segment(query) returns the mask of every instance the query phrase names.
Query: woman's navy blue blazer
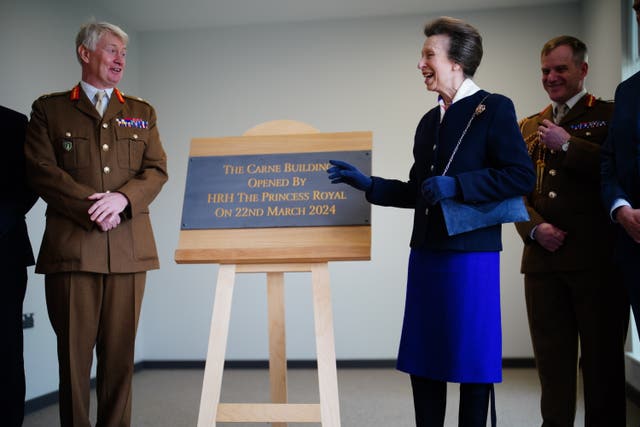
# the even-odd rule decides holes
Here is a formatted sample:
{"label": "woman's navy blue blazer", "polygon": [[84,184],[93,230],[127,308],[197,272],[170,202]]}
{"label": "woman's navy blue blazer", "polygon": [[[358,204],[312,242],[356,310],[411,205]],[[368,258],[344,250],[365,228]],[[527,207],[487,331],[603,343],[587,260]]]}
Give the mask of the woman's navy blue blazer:
{"label": "woman's navy blue blazer", "polygon": [[410,243],[411,247],[436,250],[473,251],[498,251],[502,249],[500,225],[479,229],[453,236],[448,236],[440,205],[428,206],[421,192],[422,183],[429,177],[441,175],[464,129],[481,101],[485,106],[484,111],[476,116],[463,139],[446,175],[456,178],[460,192],[456,198],[467,203],[497,201],[516,196],[523,196],[532,191],[535,183],[535,172],[524,141],[519,129],[513,104],[509,98],[498,94],[491,94],[483,101],[488,92],[481,90],[452,104],[440,123],[440,106],[435,107],[425,114],[419,123],[415,135],[413,151],[414,162],[409,173],[409,181],[404,181],[372,177],[373,185],[365,195],[371,204],[415,209],[412,235]]}

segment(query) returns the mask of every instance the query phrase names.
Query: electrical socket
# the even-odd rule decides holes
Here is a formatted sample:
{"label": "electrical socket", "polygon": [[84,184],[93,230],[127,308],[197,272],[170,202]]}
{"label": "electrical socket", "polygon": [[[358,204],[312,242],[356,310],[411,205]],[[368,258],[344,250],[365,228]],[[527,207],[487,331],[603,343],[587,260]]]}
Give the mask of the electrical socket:
{"label": "electrical socket", "polygon": [[23,329],[32,328],[34,327],[34,313],[23,313],[22,324]]}

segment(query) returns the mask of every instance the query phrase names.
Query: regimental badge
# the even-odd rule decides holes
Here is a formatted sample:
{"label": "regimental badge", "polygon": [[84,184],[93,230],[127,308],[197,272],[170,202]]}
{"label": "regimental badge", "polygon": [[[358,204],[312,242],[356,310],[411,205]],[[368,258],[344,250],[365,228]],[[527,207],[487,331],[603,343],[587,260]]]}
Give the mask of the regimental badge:
{"label": "regimental badge", "polygon": [[137,128],[142,129],[148,129],[148,121],[138,118],[116,118],[116,122],[119,127]]}
{"label": "regimental badge", "polygon": [[73,148],[73,142],[70,140],[63,140],[62,142],[62,146],[65,151],[70,152]]}

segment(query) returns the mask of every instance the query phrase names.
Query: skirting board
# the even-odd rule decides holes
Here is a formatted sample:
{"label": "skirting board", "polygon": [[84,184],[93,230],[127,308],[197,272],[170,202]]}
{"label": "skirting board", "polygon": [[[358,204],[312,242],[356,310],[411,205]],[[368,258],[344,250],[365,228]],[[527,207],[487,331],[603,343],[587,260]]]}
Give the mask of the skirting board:
{"label": "skirting board", "polygon": [[[150,369],[205,369],[205,360],[149,360],[137,362],[135,366],[135,372]],[[358,359],[354,360],[336,360],[337,369],[394,369],[396,364],[395,359]],[[58,402],[58,392],[54,391],[38,397],[30,399],[25,402],[25,413],[28,414]],[[240,360],[238,361],[225,361],[225,369],[268,369],[268,360]],[[535,368],[534,358],[504,358],[503,363],[503,368]],[[316,369],[316,360],[290,360],[286,362],[289,369]],[[627,384],[627,396],[635,403],[640,402],[640,391]],[[91,387],[95,389],[95,378],[91,379]]]}

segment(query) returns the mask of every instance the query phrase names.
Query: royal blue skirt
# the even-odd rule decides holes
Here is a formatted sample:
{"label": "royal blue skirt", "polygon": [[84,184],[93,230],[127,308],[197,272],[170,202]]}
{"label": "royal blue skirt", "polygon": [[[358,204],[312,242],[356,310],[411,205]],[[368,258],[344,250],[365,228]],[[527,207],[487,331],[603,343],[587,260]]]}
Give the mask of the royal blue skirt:
{"label": "royal blue skirt", "polygon": [[464,383],[493,383],[502,381],[501,361],[502,357],[501,336],[499,252],[434,252],[426,250],[412,249],[409,261],[408,277],[404,320],[397,364],[399,370],[415,375],[441,381]]}

